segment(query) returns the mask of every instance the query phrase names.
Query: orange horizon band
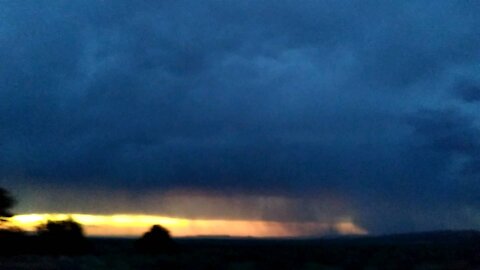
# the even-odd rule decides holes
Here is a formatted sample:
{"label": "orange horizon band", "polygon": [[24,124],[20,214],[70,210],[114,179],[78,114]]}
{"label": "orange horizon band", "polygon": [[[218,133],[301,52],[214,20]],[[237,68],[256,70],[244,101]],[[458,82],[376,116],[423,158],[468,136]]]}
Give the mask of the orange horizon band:
{"label": "orange horizon band", "polygon": [[113,236],[134,237],[142,235],[145,232],[153,225],[158,224],[163,226],[169,230],[174,237],[203,236],[262,237],[299,237],[303,236],[327,234],[332,232],[343,235],[363,235],[368,233],[366,230],[356,225],[350,221],[341,221],[331,224],[316,222],[288,222],[253,220],[233,220],[211,219],[197,219],[177,218],[153,215],[139,215],[125,214],[103,215],[52,213],[44,213],[40,214],[31,214],[17,215],[9,219],[12,225],[28,231],[34,231],[36,227],[50,220],[64,220],[70,218],[80,223],[88,236]]}

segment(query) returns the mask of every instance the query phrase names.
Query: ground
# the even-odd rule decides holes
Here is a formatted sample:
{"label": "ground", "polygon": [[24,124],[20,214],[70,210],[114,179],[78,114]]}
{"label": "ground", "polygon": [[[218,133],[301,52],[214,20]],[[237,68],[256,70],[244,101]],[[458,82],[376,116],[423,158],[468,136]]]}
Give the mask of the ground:
{"label": "ground", "polygon": [[0,269],[5,270],[21,269],[36,270],[43,269],[47,270],[143,269],[308,269],[463,269],[480,269],[480,238],[478,234],[453,234],[412,235],[366,238],[349,238],[306,240],[218,239],[176,239],[178,250],[168,254],[142,254],[134,251],[134,239],[91,239],[95,250],[88,254],[77,256],[16,255],[0,257]]}

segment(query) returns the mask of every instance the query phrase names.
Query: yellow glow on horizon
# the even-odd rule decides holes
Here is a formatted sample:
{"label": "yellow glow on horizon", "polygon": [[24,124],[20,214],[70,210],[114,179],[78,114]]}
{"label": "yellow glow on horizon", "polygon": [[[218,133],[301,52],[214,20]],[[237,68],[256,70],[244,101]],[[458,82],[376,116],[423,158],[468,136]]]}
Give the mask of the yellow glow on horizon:
{"label": "yellow glow on horizon", "polygon": [[368,232],[364,229],[358,226],[351,222],[339,222],[334,225],[335,230],[340,234],[343,235],[347,235],[351,234],[358,235],[366,235]]}
{"label": "yellow glow on horizon", "polygon": [[209,219],[198,219],[176,218],[152,215],[131,215],[127,214],[105,215],[73,214],[64,214],[55,213],[51,214],[32,214],[18,215],[11,218],[12,225],[16,226],[29,231],[33,231],[38,226],[49,220],[59,221],[71,218],[76,221],[82,224],[87,235],[94,236],[139,236],[145,232],[154,224],[159,224],[167,228],[176,237],[207,235],[213,236],[217,235],[263,237],[284,237],[307,236],[313,233],[318,234],[325,233],[332,229],[340,234],[367,234],[367,231],[348,221],[339,222],[334,224],[330,224],[315,222],[299,223],[301,222],[282,222],[255,220],[231,220]]}

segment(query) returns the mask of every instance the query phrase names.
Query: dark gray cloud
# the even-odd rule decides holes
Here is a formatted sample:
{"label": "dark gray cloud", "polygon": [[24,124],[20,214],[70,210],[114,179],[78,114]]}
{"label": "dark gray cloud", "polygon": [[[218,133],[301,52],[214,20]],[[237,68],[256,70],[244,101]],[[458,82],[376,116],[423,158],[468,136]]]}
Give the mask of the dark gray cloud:
{"label": "dark gray cloud", "polygon": [[[347,212],[363,225],[376,232],[439,228],[479,228],[480,202],[473,196],[478,189],[480,150],[478,120],[478,62],[480,54],[480,21],[476,19],[480,6],[475,1],[404,1],[400,3],[373,1],[354,1],[347,4],[336,1],[214,1],[0,1],[0,173],[7,186],[38,185],[75,187],[86,186],[140,193],[146,190],[194,189],[209,192],[279,196],[304,200],[307,209],[314,209],[317,196],[326,190],[348,202]],[[305,213],[319,211],[310,210],[290,218],[309,219]]]}
{"label": "dark gray cloud", "polygon": [[470,80],[471,81],[462,81],[458,82],[455,89],[457,94],[460,99],[466,102],[470,103],[480,101],[480,82],[478,82]]}

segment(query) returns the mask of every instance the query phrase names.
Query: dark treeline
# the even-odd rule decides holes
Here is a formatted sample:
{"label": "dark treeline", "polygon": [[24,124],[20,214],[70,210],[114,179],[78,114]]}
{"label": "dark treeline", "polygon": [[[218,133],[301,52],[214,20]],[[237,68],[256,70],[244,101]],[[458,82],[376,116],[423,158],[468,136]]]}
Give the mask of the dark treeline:
{"label": "dark treeline", "polygon": [[[0,187],[0,255],[35,254],[64,255],[78,255],[87,254],[95,252],[95,248],[91,241],[86,238],[81,224],[71,219],[56,221],[49,220],[44,224],[37,227],[34,233],[28,233],[17,227],[10,226],[9,222],[9,218],[13,216],[11,208],[15,205],[16,201],[12,195],[6,190]],[[168,253],[175,250],[175,244],[172,239],[168,230],[159,225],[154,225],[149,232],[146,233],[132,245],[138,253]]]}
{"label": "dark treeline", "polygon": [[[12,227],[0,229],[0,256],[5,255],[31,254],[48,255],[81,255],[98,253],[95,243],[84,235],[81,225],[73,220],[69,219],[60,221],[50,221],[38,227],[34,233],[28,233],[20,229]],[[159,225],[154,225],[150,231],[146,233],[140,238],[131,244],[131,252],[154,254],[163,253],[173,253],[176,249],[176,245],[167,230]]]}

